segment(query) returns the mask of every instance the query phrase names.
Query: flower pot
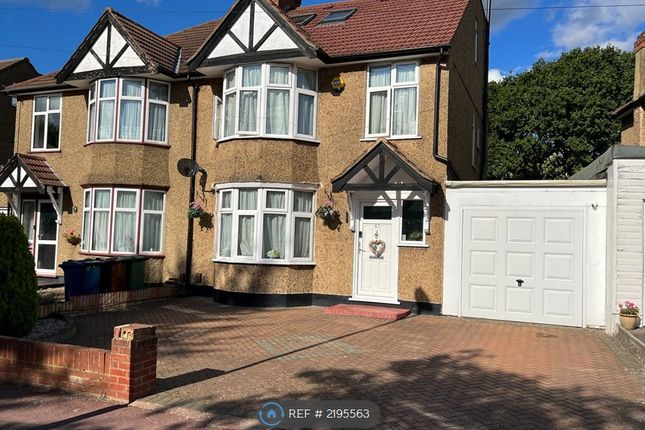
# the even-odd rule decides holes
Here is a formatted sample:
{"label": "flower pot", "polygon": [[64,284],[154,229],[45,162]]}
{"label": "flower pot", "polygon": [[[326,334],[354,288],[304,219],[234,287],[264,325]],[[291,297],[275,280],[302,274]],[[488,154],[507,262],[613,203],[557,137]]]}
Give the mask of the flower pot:
{"label": "flower pot", "polygon": [[632,330],[638,327],[640,322],[639,319],[638,315],[625,315],[621,314],[620,316],[620,320],[621,326],[627,330]]}

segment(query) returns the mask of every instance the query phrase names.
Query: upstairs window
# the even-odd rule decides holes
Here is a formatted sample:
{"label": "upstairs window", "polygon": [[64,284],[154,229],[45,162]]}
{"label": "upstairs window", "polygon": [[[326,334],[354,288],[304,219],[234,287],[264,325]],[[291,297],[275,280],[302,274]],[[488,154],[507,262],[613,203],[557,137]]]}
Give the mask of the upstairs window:
{"label": "upstairs window", "polygon": [[87,143],[120,141],[125,142],[145,142],[161,144],[167,144],[167,131],[170,88],[168,84],[149,80],[133,78],[113,78],[100,80],[92,83],[89,88],[88,109],[88,126]]}
{"label": "upstairs window", "polygon": [[34,100],[33,120],[32,151],[56,151],[60,149],[61,95],[53,95],[51,96],[36,96]]}
{"label": "upstairs window", "polygon": [[375,66],[369,67],[368,72],[366,137],[377,137],[412,138],[418,136],[418,103],[419,81],[419,68],[418,63],[399,63],[399,64]]}
{"label": "upstairs window", "polygon": [[225,138],[252,136],[261,136],[281,138],[297,137],[308,139],[315,139],[315,122],[317,98],[317,75],[315,71],[289,65],[277,64],[241,66],[226,72],[224,78],[223,115],[220,135]]}
{"label": "upstairs window", "polygon": [[348,20],[356,11],[356,9],[349,9],[343,10],[334,11],[330,13],[324,18],[320,22],[320,24],[335,23],[344,22]]}

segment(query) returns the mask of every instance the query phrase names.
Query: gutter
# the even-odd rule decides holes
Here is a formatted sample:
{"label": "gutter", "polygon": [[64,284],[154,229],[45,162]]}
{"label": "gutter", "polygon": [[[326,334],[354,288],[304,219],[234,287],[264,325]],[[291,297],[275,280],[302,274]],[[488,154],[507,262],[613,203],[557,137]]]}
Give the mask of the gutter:
{"label": "gutter", "polygon": [[[185,278],[185,295],[189,294],[192,283],[193,242],[194,220],[189,217],[188,222],[187,236],[186,255]],[[192,96],[191,139],[191,150],[190,159],[196,162],[197,138],[197,119],[200,84],[194,82],[192,85]],[[189,205],[194,201],[195,197],[196,179],[196,175],[190,176]]]}

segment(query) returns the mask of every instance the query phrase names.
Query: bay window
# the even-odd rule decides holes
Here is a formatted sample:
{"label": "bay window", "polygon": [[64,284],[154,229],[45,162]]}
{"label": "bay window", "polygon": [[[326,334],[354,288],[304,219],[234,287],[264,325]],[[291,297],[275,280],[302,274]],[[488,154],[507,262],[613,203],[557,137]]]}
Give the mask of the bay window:
{"label": "bay window", "polygon": [[61,112],[61,95],[54,95],[50,96],[34,96],[32,146],[32,150],[37,151],[55,151],[60,149],[60,134]]}
{"label": "bay window", "polygon": [[368,69],[366,137],[375,137],[382,136],[400,138],[408,138],[417,137],[418,131],[418,103],[419,81],[419,68],[418,63],[401,63],[397,64],[373,66]]}
{"label": "bay window", "polygon": [[169,106],[169,84],[150,80],[135,78],[111,78],[96,81],[90,84],[88,102],[88,126],[87,139],[88,143],[121,141],[126,142],[147,142],[161,144],[167,143],[168,112]]}
{"label": "bay window", "polygon": [[224,77],[223,116],[220,135],[224,138],[252,136],[262,136],[283,138],[296,137],[315,139],[315,121],[317,97],[317,75],[315,71],[283,64],[242,65],[226,72]]}
{"label": "bay window", "polygon": [[83,225],[81,249],[86,252],[110,255],[137,254],[160,254],[162,250],[163,224],[165,193],[160,191],[146,190],[131,188],[95,188],[84,190]]}
{"label": "bay window", "polygon": [[218,261],[242,262],[272,264],[287,264],[310,263],[314,260],[312,255],[313,241],[313,190],[300,190],[282,184],[264,188],[252,187],[224,188],[219,190],[218,229],[216,251]]}

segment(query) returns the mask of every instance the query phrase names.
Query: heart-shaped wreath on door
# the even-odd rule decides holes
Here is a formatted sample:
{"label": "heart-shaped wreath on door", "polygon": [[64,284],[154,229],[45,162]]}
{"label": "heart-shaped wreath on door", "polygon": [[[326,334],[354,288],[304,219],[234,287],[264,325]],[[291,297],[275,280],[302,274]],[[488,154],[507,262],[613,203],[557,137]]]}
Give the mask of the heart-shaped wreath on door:
{"label": "heart-shaped wreath on door", "polygon": [[378,258],[382,256],[385,251],[386,247],[386,246],[385,242],[379,239],[375,239],[370,242],[368,246],[372,253]]}

